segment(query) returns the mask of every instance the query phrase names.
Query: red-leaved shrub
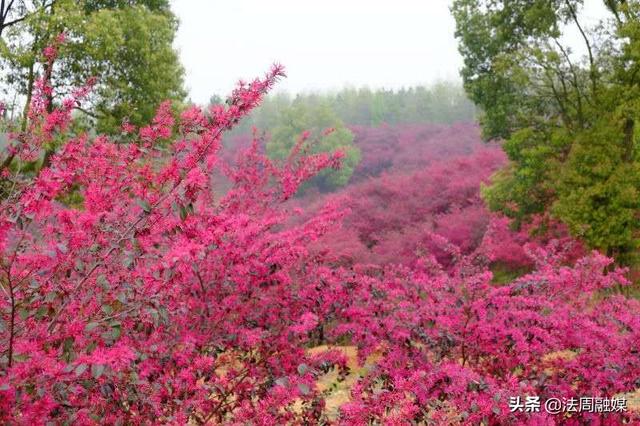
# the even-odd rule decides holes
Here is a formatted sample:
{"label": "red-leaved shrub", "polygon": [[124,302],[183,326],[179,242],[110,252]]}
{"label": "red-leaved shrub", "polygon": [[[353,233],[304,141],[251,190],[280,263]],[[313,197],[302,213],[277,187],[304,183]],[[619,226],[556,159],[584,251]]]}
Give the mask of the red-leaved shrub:
{"label": "red-leaved shrub", "polygon": [[[508,411],[510,396],[531,395],[550,397],[611,396],[636,389],[640,375],[640,304],[622,297],[603,297],[603,289],[626,284],[623,272],[610,267],[611,260],[595,252],[567,266],[556,241],[529,248],[535,271],[503,286],[492,286],[488,263],[495,257],[499,242],[483,245],[479,228],[487,226],[476,188],[505,158],[493,148],[480,149],[452,160],[456,167],[433,163],[428,169],[360,184],[305,216],[287,202],[303,182],[325,167],[338,167],[340,154],[294,155],[278,166],[262,155],[257,140],[247,147],[233,166],[222,164],[219,153],[221,135],[258,104],[283,71],[276,66],[264,79],[238,85],[225,108],[217,106],[207,113],[193,106],[176,119],[168,103],[161,105],[153,122],[143,129],[123,128],[124,140],[67,134],[72,109],[90,89],[83,89],[50,113],[47,101],[51,88],[42,80],[32,102],[30,128],[15,135],[5,155],[25,161],[35,159],[54,137],[66,141],[36,177],[4,167],[0,219],[0,422],[6,424],[314,424],[333,422],[344,424],[554,424],[613,424],[640,419],[626,413],[562,415]],[[335,417],[324,407],[331,390],[321,390],[318,382],[335,368],[343,378],[358,373]],[[366,368],[351,372],[343,352],[332,346],[356,345],[360,362],[372,359]],[[345,265],[335,264],[337,247],[363,251]],[[231,185],[225,194],[212,191],[211,176],[225,174]],[[384,260],[402,249],[408,257],[405,266]],[[363,259],[380,263],[366,266],[357,265]],[[309,350],[327,344],[329,350]]]}

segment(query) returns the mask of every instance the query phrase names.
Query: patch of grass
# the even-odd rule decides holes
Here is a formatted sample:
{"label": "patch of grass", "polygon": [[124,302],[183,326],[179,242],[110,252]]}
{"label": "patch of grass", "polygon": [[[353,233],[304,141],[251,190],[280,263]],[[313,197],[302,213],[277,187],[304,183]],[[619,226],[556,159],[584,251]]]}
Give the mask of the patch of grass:
{"label": "patch of grass", "polygon": [[513,281],[520,277],[525,275],[531,271],[531,269],[527,267],[514,268],[502,263],[497,262],[491,265],[490,269],[493,275],[492,283],[496,285],[504,285]]}

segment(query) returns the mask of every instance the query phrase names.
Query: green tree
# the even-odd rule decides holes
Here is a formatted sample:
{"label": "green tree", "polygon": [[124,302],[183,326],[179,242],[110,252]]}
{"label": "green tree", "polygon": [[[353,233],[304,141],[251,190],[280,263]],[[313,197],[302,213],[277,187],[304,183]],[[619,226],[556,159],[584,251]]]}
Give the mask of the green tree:
{"label": "green tree", "polygon": [[[440,82],[428,87],[422,86],[394,91],[385,89],[372,90],[368,88],[346,88],[334,93],[298,94],[295,99],[297,103],[317,103],[321,100],[327,104],[344,123],[351,125],[375,126],[384,123],[390,124],[407,123],[449,123],[474,120],[475,116],[475,106],[467,97],[462,87],[451,82]],[[287,93],[280,93],[266,98],[261,106],[257,109],[235,129],[234,133],[248,132],[252,126],[262,129],[270,129],[278,124],[279,113],[292,105],[293,100]]]}
{"label": "green tree", "polygon": [[[606,0],[602,3],[608,12],[597,27],[587,27],[581,19],[582,0],[455,0],[451,9],[458,25],[456,33],[464,61],[462,73],[465,88],[470,97],[482,110],[481,122],[486,139],[502,138],[511,164],[494,177],[493,184],[482,191],[489,206],[514,218],[517,224],[535,214],[547,212],[566,223],[574,234],[582,238],[592,246],[617,257],[621,262],[631,262],[639,244],[640,176],[637,152],[637,124],[639,112],[640,3],[636,1]],[[579,36],[581,46],[568,46],[564,36],[570,30]]]}
{"label": "green tree", "polygon": [[[149,121],[159,103],[168,98],[180,103],[186,95],[183,86],[183,69],[172,45],[177,27],[177,20],[171,12],[167,0],[116,1],[82,0],[50,0],[46,2],[33,1],[30,7],[23,7],[20,21],[4,29],[0,43],[0,57],[3,63],[2,79],[6,89],[22,96],[24,112],[29,102],[35,80],[42,75],[49,75],[56,101],[68,94],[73,88],[83,84],[91,77],[97,77],[97,85],[87,107],[82,110],[89,122],[100,131],[114,132],[125,118],[133,124],[141,124]],[[63,31],[67,37],[51,70],[42,55],[43,48],[53,43],[56,37]]]}
{"label": "green tree", "polygon": [[[307,97],[304,101],[296,99],[290,107],[279,112],[278,123],[273,129],[269,140],[266,145],[267,153],[272,159],[283,159],[287,157],[301,136],[303,132],[307,131],[311,132],[311,138],[308,144],[309,153],[331,152],[342,150],[345,154],[340,170],[326,170],[322,172],[311,181],[309,185],[317,186],[321,191],[328,191],[346,185],[360,160],[360,151],[353,143],[354,135],[336,115],[324,99],[320,97]],[[329,135],[322,134],[328,129],[334,129]]]}

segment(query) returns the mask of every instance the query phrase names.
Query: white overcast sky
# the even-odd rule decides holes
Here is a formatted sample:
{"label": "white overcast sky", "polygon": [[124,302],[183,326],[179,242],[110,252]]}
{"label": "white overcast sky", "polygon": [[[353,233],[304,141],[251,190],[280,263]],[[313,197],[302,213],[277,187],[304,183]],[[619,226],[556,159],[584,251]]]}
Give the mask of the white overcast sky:
{"label": "white overcast sky", "polygon": [[[326,0],[316,1],[290,0],[172,0],[172,8],[180,20],[176,44],[186,71],[186,81],[192,101],[206,104],[212,94],[227,95],[239,78],[251,79],[264,73],[273,62],[281,62],[286,68],[288,77],[279,84],[278,89],[292,92],[339,89],[345,86],[360,86],[396,88],[429,83],[439,80],[459,80],[458,73],[462,63],[454,36],[454,21],[449,12],[450,0]],[[598,4],[596,0],[587,0],[587,4]]]}

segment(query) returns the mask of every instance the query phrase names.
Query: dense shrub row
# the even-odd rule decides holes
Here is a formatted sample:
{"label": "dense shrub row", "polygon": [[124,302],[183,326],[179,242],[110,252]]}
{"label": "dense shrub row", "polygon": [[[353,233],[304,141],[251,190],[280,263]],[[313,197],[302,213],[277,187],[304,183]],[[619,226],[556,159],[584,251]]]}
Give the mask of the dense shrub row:
{"label": "dense shrub row", "polygon": [[[147,424],[151,423],[310,424],[333,421],[345,424],[403,424],[410,422],[511,424],[596,423],[614,424],[633,419],[632,414],[587,414],[571,417],[508,411],[507,400],[518,395],[549,397],[610,396],[635,389],[640,372],[640,303],[620,297],[602,298],[602,290],[627,283],[622,271],[611,267],[611,260],[593,252],[571,264],[556,241],[526,246],[534,271],[502,286],[493,285],[489,266],[500,254],[500,239],[478,231],[490,223],[478,199],[478,184],[505,160],[495,148],[478,148],[405,175],[380,174],[377,181],[366,181],[326,198],[323,207],[304,214],[290,201],[301,184],[326,167],[339,167],[342,153],[305,155],[303,137],[285,162],[274,164],[254,141],[232,166],[220,159],[221,135],[258,104],[283,71],[276,66],[264,79],[237,87],[225,108],[216,106],[206,114],[194,106],[176,120],[165,103],[149,127],[124,127],[122,139],[67,134],[71,110],[89,91],[84,88],[51,112],[47,104],[48,85],[41,81],[32,104],[30,129],[14,136],[6,154],[24,161],[34,159],[53,138],[66,138],[64,146],[35,177],[6,167],[1,171],[6,194],[0,212],[0,422],[23,424],[67,423]],[[341,380],[355,373],[339,347],[346,344],[356,346],[362,368],[334,417],[324,408],[332,390],[318,385],[333,370]],[[336,262],[336,240],[362,245],[349,262]],[[226,175],[230,186],[225,193],[212,190],[212,175]],[[363,170],[381,168],[365,156]],[[507,233],[496,221],[489,228]],[[72,193],[81,201],[67,202]]]}

